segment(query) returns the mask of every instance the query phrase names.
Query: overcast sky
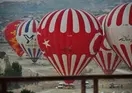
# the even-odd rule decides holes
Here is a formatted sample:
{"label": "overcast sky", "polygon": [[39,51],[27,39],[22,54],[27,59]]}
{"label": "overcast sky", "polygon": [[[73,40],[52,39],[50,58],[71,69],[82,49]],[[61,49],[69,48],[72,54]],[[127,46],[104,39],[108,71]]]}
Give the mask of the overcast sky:
{"label": "overcast sky", "polygon": [[26,0],[0,0],[0,2],[7,1],[28,1]]}

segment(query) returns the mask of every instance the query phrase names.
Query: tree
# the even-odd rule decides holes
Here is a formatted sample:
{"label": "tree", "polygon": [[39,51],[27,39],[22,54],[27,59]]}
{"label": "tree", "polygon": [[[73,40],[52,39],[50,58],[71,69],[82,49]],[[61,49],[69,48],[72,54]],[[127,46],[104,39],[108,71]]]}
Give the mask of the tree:
{"label": "tree", "polygon": [[[22,76],[22,66],[17,62],[13,62],[11,66],[8,64],[6,64],[6,67],[4,72],[4,76]],[[16,82],[12,83],[10,83],[8,84],[9,88],[10,89],[19,88],[21,86]],[[9,60],[8,59],[8,61],[9,61]],[[8,63],[8,62],[7,61],[7,63]]]}
{"label": "tree", "polygon": [[1,51],[0,52],[0,59],[3,59],[6,54],[5,52]]}
{"label": "tree", "polygon": [[25,89],[24,89],[20,92],[23,93],[35,93],[35,92]]}
{"label": "tree", "polygon": [[12,64],[13,76],[22,76],[22,66],[17,62],[13,62]]}

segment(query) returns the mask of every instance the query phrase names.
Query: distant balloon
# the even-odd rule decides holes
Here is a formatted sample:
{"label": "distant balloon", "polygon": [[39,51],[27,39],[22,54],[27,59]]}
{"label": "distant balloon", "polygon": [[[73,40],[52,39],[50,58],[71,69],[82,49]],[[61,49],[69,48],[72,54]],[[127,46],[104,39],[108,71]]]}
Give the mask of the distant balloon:
{"label": "distant balloon", "polygon": [[21,57],[22,56],[24,52],[20,46],[16,39],[16,32],[17,34],[16,30],[18,26],[23,20],[18,20],[14,21],[10,23],[4,28],[4,32],[5,38],[9,44],[18,56]]}
{"label": "distant balloon", "polygon": [[17,31],[17,35],[16,37],[19,43],[23,50],[24,52],[25,50],[25,53],[29,56],[31,60],[35,63],[41,55],[42,54],[38,46],[36,38],[37,34],[36,32],[37,32],[38,21],[34,19],[29,19],[31,20],[27,20],[21,23],[18,27]]}
{"label": "distant balloon", "polygon": [[97,17],[97,18],[101,24],[103,32],[103,41],[101,45],[100,49],[94,58],[95,62],[97,62],[102,69],[105,74],[112,74],[114,72],[121,61],[121,60],[111,48],[108,43],[106,39],[105,30],[104,29],[104,25],[106,17],[105,13],[104,15],[101,15]]}
{"label": "distant balloon", "polygon": [[[102,39],[101,29],[98,22],[95,17],[94,17],[90,14],[86,12],[81,10],[69,9],[63,9],[65,10],[60,10],[54,11],[44,16],[41,21],[38,30],[38,36],[37,34],[38,39],[38,43],[40,47],[41,50],[45,52],[44,54],[48,59],[50,62],[54,67],[59,74],[64,76],[75,75],[79,75],[82,71],[87,65],[93,57],[97,52],[100,46]],[[67,83],[73,83],[73,81],[64,81]]]}
{"label": "distant balloon", "polygon": [[124,3],[126,4],[122,4],[114,8],[108,15],[106,19],[105,25],[106,33],[107,38],[109,43],[114,50],[129,67],[132,71],[132,3]]}

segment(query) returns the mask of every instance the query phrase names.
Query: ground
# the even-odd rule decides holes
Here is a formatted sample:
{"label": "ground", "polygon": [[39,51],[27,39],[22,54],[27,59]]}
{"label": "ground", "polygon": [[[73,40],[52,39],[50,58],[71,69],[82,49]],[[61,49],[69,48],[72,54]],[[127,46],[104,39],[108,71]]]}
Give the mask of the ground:
{"label": "ground", "polygon": [[[8,55],[11,63],[15,61],[17,61],[22,65],[23,71],[23,76],[36,76],[37,74],[37,73],[42,76],[49,76],[58,75],[54,69],[47,60],[42,57],[38,60],[36,64],[32,64],[34,63],[25,55],[23,57],[19,58],[12,50],[9,45],[5,44],[1,44],[0,46],[0,50],[4,50]],[[56,87],[60,81],[54,81],[50,82],[36,82],[24,83],[22,87],[19,89],[14,89],[13,91],[16,93],[20,93],[21,90],[26,88],[27,89],[34,91],[37,93],[81,93],[80,86],[80,81],[75,81],[75,89],[56,89]],[[123,80],[100,80],[99,83],[99,89],[100,93],[113,93],[111,92],[115,91],[115,93],[122,93],[120,92],[125,91],[127,90],[131,92],[129,93],[132,93],[132,80],[125,80],[121,79]],[[83,74],[103,74],[103,73],[99,66],[93,61],[91,61],[88,65],[83,72]],[[117,70],[113,73],[115,74],[119,74],[121,73],[125,74],[129,74],[132,72],[125,70],[127,69],[120,69],[121,66],[119,66]],[[111,83],[113,82],[117,84],[123,85],[123,88],[119,87],[120,88],[114,88],[110,89],[109,86],[110,82]],[[93,93],[93,89],[89,88],[85,91],[87,91],[87,93]],[[124,65],[123,62],[122,64]],[[2,59],[1,61],[3,61]],[[91,80],[90,82],[92,82]]]}

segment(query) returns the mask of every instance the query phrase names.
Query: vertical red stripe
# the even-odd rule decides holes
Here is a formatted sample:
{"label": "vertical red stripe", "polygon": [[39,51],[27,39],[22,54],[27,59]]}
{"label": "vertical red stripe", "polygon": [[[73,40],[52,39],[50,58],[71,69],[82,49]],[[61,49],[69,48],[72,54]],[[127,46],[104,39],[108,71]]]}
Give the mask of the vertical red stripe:
{"label": "vertical red stripe", "polygon": [[[65,65],[63,64],[67,61],[63,61],[62,55],[59,53],[58,55],[61,67],[63,71],[64,75],[66,75],[65,66],[64,68]],[[67,71],[67,68],[66,69]]]}
{"label": "vertical red stripe", "polygon": [[110,11],[110,14],[108,18],[107,26],[110,26],[111,24],[112,19],[113,15],[114,14],[116,10],[120,5],[116,7],[116,9],[115,7],[111,13]]}
{"label": "vertical red stripe", "polygon": [[105,69],[109,71],[112,70],[110,67],[112,64],[111,60],[112,60],[111,56],[113,55],[110,53],[105,54],[107,55],[107,64],[105,64],[109,67]]}
{"label": "vertical red stripe", "polygon": [[75,62],[75,64],[73,68],[74,68],[73,71],[72,75],[73,74],[74,76],[76,69],[77,71],[77,67],[79,63],[81,55],[77,55]]}
{"label": "vertical red stripe", "polygon": [[[73,29],[73,21],[72,12],[70,8],[68,12],[67,23],[67,29],[66,34],[68,35],[72,35]],[[67,57],[68,57],[67,60],[68,64],[67,62],[68,67],[67,70],[68,68],[68,73],[70,76],[71,64],[71,57],[72,55],[70,51],[66,51]],[[71,47],[72,43],[72,38],[70,37],[66,37],[66,43],[65,41],[66,45],[66,48],[70,49],[68,48]],[[63,41],[62,40],[62,42],[63,42]]]}
{"label": "vertical red stripe", "polygon": [[22,30],[22,28],[25,23],[24,21],[21,26],[20,24],[20,28],[18,32],[18,35],[21,36]]}
{"label": "vertical red stripe", "polygon": [[[51,12],[45,15],[42,20],[41,20],[39,28],[38,28],[39,30],[42,29],[42,25],[44,21],[47,18],[48,15],[50,15],[52,13],[54,14],[56,12],[59,10]],[[54,13],[53,12],[54,12]]]}
{"label": "vertical red stripe", "polygon": [[101,18],[99,20],[100,24],[102,25],[104,19],[106,15],[105,15],[101,16]]}
{"label": "vertical red stripe", "polygon": [[122,6],[117,16],[116,22],[117,26],[120,26],[122,23],[124,11],[127,5],[128,4],[126,4]]}
{"label": "vertical red stripe", "polygon": [[[54,41],[52,42],[54,47],[54,52],[55,50],[58,55],[60,64],[63,71],[63,72],[60,73],[64,73],[62,74],[66,75],[66,70],[68,70],[67,67],[65,71],[65,69],[64,65],[65,67],[64,63],[67,61],[63,61],[63,59],[61,53],[63,51],[60,51],[61,47],[60,44],[61,46],[60,41],[61,43],[65,43],[63,40],[63,38],[61,39],[56,38],[56,37],[60,37],[62,35],[58,34],[52,34],[54,35],[50,38]],[[55,33],[59,33],[60,31],[60,27],[63,14],[65,10],[64,10],[62,11],[61,11],[57,17],[56,22],[55,20],[55,25],[54,28],[55,26],[54,31]],[[58,12],[59,12],[59,11],[58,10]],[[57,12],[56,11],[56,13],[57,13]],[[66,56],[67,56],[67,55],[66,54]],[[67,64],[67,63],[66,62],[66,64]]]}
{"label": "vertical red stripe", "polygon": [[129,24],[132,25],[132,4],[131,4],[129,17]]}
{"label": "vertical red stripe", "polygon": [[[79,11],[75,10],[78,18],[79,25],[79,29],[80,33],[81,31],[85,31],[85,26],[82,16]],[[89,25],[89,24],[88,23],[88,25]]]}
{"label": "vertical red stripe", "polygon": [[48,31],[47,32],[49,31],[49,27],[51,23],[51,21],[54,16],[57,12],[60,12],[58,11],[55,12],[51,15],[50,16],[47,21],[45,25],[45,27]]}
{"label": "vertical red stripe", "polygon": [[[103,70],[101,63],[103,62],[100,63],[100,61],[98,60],[97,56],[94,57],[95,62],[101,67],[102,70]],[[96,54],[97,55],[97,54]]]}
{"label": "vertical red stripe", "polygon": [[102,69],[104,67],[103,71],[105,71],[107,69],[106,66],[108,64],[105,64],[104,55],[103,57],[103,52],[102,51],[98,52],[101,60],[100,64],[101,62],[103,65]]}
{"label": "vertical red stripe", "polygon": [[[93,21],[92,21],[90,16],[88,15],[90,14],[88,14],[83,11],[83,12],[87,17],[90,24],[87,25],[90,25],[91,29],[91,31],[96,31]],[[95,22],[98,24],[99,27],[98,21]],[[79,27],[82,27],[82,24],[80,24],[81,26]],[[81,28],[80,30],[82,30]],[[92,16],[92,15],[91,14],[91,16]],[[94,18],[94,17],[93,16],[93,18]],[[96,20],[96,19],[95,18],[95,20]]]}
{"label": "vertical red stripe", "polygon": [[[129,57],[125,45],[122,44],[120,46],[127,60],[126,60],[127,62],[126,63],[129,64],[130,67],[132,67],[132,64]],[[127,62],[128,62],[128,63]]]}
{"label": "vertical red stripe", "polygon": [[[61,71],[60,70],[57,65],[56,65],[54,60],[52,58],[51,56],[51,59],[53,60],[54,65],[55,64],[54,66],[50,60],[49,59],[47,55],[47,58],[56,71],[61,74],[62,75]],[[45,56],[45,55],[44,54],[44,56]],[[59,71],[60,72],[58,72],[58,71]]]}
{"label": "vertical red stripe", "polygon": [[35,58],[36,56],[36,48],[33,48],[33,54]]}
{"label": "vertical red stripe", "polygon": [[112,69],[115,70],[114,68],[118,68],[117,67],[121,61],[122,60],[118,60],[121,59],[116,55],[115,54],[114,63],[112,65]]}
{"label": "vertical red stripe", "polygon": [[116,45],[113,45],[113,48],[117,55],[121,57],[120,58],[124,61],[125,61],[123,57],[120,53]]}
{"label": "vertical red stripe", "polygon": [[36,32],[37,30],[36,26],[36,22],[37,21],[33,20],[33,32]]}
{"label": "vertical red stripe", "polygon": [[[55,69],[57,68],[59,72],[61,73],[61,75],[63,75],[62,73],[64,72],[61,72],[61,70],[60,70],[59,66],[57,65],[56,60],[54,59],[53,55],[50,55],[51,58],[55,65],[55,66],[52,64],[52,66],[54,66]],[[51,63],[51,62],[50,63]],[[55,67],[56,67],[56,68]],[[56,71],[57,71],[57,70]]]}
{"label": "vertical red stripe", "polygon": [[[85,57],[85,58],[79,68],[77,72],[76,71],[76,75],[78,75],[82,72],[79,70],[85,70],[83,69],[88,65],[84,66],[84,65],[88,57]],[[89,63],[88,61],[87,64]],[[83,66],[84,68],[82,68]]]}

